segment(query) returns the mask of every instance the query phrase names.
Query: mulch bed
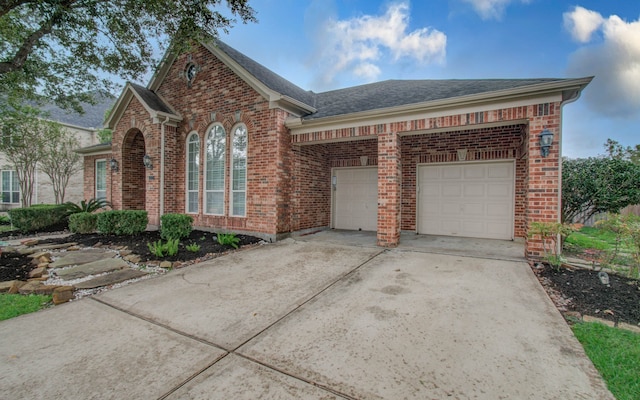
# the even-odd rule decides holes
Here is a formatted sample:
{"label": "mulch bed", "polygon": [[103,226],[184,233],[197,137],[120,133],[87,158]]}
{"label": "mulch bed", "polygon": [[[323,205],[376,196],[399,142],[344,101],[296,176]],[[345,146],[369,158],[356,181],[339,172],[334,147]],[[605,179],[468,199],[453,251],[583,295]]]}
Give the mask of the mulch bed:
{"label": "mulch bed", "polygon": [[[148,231],[137,235],[127,236],[122,236],[98,234],[73,234],[67,237],[41,240],[38,244],[53,244],[74,242],[81,246],[88,247],[106,246],[111,247],[125,247],[140,257],[142,263],[153,261],[187,262],[206,259],[214,255],[235,249],[231,246],[218,244],[216,234],[209,232],[194,230],[188,237],[180,241],[179,252],[175,256],[157,258],[149,249],[147,244],[161,240],[160,233],[156,231]],[[27,280],[29,271],[35,268],[29,257],[3,252],[0,256],[0,281],[17,280]],[[247,235],[237,235],[239,247],[255,244],[261,242],[259,238]],[[25,237],[32,238],[38,235],[6,235],[0,236],[0,240],[7,240]],[[197,252],[187,250],[185,246],[196,243],[201,247]],[[45,232],[43,234],[59,233],[65,233],[51,228],[51,232]]]}
{"label": "mulch bed", "polygon": [[640,324],[640,285],[638,280],[629,278],[608,272],[609,280],[609,285],[603,285],[598,277],[598,271],[578,268],[572,269],[564,267],[559,270],[546,265],[542,268],[534,268],[535,273],[560,310],[575,311],[583,315],[588,315],[616,322],[625,322],[636,326]]}

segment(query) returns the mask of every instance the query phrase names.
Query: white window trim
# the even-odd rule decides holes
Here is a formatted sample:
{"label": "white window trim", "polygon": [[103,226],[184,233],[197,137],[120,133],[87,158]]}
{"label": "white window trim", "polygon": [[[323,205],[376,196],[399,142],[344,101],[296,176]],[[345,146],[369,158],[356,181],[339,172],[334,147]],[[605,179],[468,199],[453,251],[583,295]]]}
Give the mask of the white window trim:
{"label": "white window trim", "polygon": [[98,163],[102,161],[105,165],[105,180],[104,197],[101,197],[106,200],[107,194],[107,187],[106,183],[107,177],[106,178],[107,168],[107,160],[105,159],[96,159],[94,165],[94,198],[98,199],[99,198],[98,193]]}
{"label": "white window trim", "polygon": [[[11,181],[14,179],[18,179],[17,176],[17,171],[15,170],[5,169],[7,170],[0,170],[0,193],[2,193],[2,174],[5,172],[10,172],[13,179]],[[20,204],[21,202],[21,193],[19,183],[18,184],[18,201],[16,202],[2,202],[2,197],[0,197],[0,204]],[[15,193],[17,192],[11,191],[8,192],[11,193]],[[13,196],[11,194],[10,196],[10,201]]]}
{"label": "white window trim", "polygon": [[[225,214],[226,187],[226,183],[227,151],[227,133],[221,123],[217,123],[210,126],[205,136],[205,147],[204,151],[205,155],[205,161],[204,171],[205,171],[203,192],[204,192],[203,214],[209,215],[224,216]],[[223,162],[222,189],[215,189],[207,190],[208,174],[209,169],[208,164],[209,161],[207,157],[208,154],[207,149],[209,137],[214,131],[215,127],[221,127],[225,140],[224,144],[225,150],[222,160]],[[208,195],[211,193],[222,193],[222,213],[207,213]]]}
{"label": "white window trim", "polygon": [[[229,190],[230,194],[229,209],[230,216],[235,217],[246,217],[247,213],[247,194],[248,160],[249,138],[249,132],[245,124],[238,124],[231,130],[230,145],[230,157],[231,161],[230,168],[230,183]],[[234,157],[233,152],[234,138],[236,131],[241,128],[244,128],[247,136],[247,143],[245,149],[245,174],[244,190],[233,190],[234,172]],[[244,214],[238,215],[233,212],[234,197],[236,192],[239,193],[244,193]]]}
{"label": "white window trim", "polygon": [[[185,159],[185,214],[199,214],[200,206],[199,198],[200,184],[199,161],[201,148],[200,143],[200,135],[195,131],[188,133],[185,143],[186,144],[185,149],[186,156]],[[196,190],[189,190],[189,144],[191,140],[195,135],[198,139],[197,143],[198,147],[197,162],[195,163],[197,180],[196,183]],[[197,211],[189,211],[189,193],[196,193],[198,197]]]}

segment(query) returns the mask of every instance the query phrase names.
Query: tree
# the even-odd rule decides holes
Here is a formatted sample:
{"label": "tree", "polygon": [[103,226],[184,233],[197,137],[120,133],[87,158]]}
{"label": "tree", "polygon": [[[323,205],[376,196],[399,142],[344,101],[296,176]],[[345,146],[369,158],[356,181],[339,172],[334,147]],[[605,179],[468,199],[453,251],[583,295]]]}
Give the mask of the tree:
{"label": "tree", "polygon": [[[101,128],[103,129],[99,129],[96,133],[98,139],[100,143],[107,143],[112,141],[112,130],[108,128]],[[106,121],[109,117],[112,111],[113,107],[113,105],[106,110],[105,111],[103,120]]]}
{"label": "tree", "polygon": [[12,168],[16,171],[21,193],[21,203],[23,207],[29,207],[32,202],[35,181],[36,167],[43,157],[49,150],[50,145],[57,142],[62,134],[62,128],[58,123],[41,119],[38,110],[31,107],[24,106],[15,111],[5,113],[0,121],[0,152],[3,152],[11,164]]}
{"label": "tree", "polygon": [[562,222],[583,222],[599,212],[609,212],[616,213],[626,206],[640,203],[640,164],[636,164],[627,159],[607,157],[593,157],[582,159],[564,159],[562,166]]}
{"label": "tree", "polygon": [[228,11],[220,12],[222,0],[125,0],[115,1],[93,0],[12,0],[0,2],[0,90],[10,108],[27,100],[46,100],[64,108],[73,108],[79,112],[80,101],[92,101],[89,94],[97,89],[110,91],[112,84],[105,76],[116,75],[128,80],[135,80],[157,64],[155,55],[166,50],[170,42],[173,50],[179,53],[188,49],[194,41],[215,37],[220,29],[226,32],[237,21],[233,18],[238,15],[243,23],[256,21],[255,12],[248,4],[248,0],[225,0]]}
{"label": "tree", "polygon": [[82,170],[81,156],[73,150],[79,148],[79,142],[70,131],[63,131],[61,126],[58,125],[58,129],[62,129],[60,133],[55,135],[50,139],[54,140],[48,144],[48,148],[40,160],[40,170],[46,174],[51,179],[56,204],[63,204],[67,187],[71,176]]}
{"label": "tree", "polygon": [[625,159],[633,162],[636,164],[640,164],[640,144],[637,144],[633,147],[629,146],[625,147],[618,142],[609,138],[606,142],[604,146],[610,158],[614,158]]}

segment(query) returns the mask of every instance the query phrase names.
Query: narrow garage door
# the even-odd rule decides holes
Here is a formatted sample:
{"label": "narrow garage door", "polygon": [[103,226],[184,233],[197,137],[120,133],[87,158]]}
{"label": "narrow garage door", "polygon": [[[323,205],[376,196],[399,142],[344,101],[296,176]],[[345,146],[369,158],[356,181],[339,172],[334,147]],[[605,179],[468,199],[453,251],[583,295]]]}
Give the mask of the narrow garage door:
{"label": "narrow garage door", "polygon": [[333,179],[335,180],[334,203],[334,213],[333,226],[337,229],[372,231],[377,231],[377,168],[348,168],[344,169],[335,169],[333,173]]}
{"label": "narrow garage door", "polygon": [[451,165],[439,165],[419,166],[417,179],[418,187],[418,215],[417,219],[418,233],[427,234],[513,240],[514,202],[514,162],[495,162],[493,163],[470,163]]}

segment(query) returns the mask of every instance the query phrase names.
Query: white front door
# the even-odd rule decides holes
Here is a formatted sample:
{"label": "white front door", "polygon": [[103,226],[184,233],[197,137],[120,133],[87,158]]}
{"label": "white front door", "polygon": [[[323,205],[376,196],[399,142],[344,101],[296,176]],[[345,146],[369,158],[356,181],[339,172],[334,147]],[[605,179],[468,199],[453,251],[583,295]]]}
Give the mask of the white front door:
{"label": "white front door", "polygon": [[514,161],[502,162],[466,163],[418,166],[417,176],[418,204],[417,233],[439,235],[513,240],[514,210]]}
{"label": "white front door", "polygon": [[337,229],[371,231],[377,231],[377,199],[378,195],[377,188],[377,167],[367,167],[365,168],[342,168],[333,170],[332,178],[334,185],[334,202],[333,227]]}

